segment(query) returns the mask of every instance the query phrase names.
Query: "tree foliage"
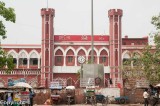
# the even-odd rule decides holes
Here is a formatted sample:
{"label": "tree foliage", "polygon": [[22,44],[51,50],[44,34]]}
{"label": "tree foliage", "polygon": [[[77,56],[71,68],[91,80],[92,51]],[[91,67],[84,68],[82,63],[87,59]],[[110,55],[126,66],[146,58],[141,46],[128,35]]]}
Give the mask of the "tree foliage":
{"label": "tree foliage", "polygon": [[[14,9],[9,7],[10,8],[6,8],[5,5],[5,3],[1,1],[0,2],[0,14],[6,21],[15,22],[15,18],[16,16],[14,12]],[[1,35],[3,39],[6,38],[6,32],[5,25],[4,25],[2,20],[0,20],[0,37]]]}
{"label": "tree foliage", "polygon": [[[153,37],[154,35],[154,44],[156,45],[149,45],[149,44],[144,47],[143,51],[141,56],[137,58],[137,54],[136,52],[132,53],[130,58],[123,62],[123,77],[124,79],[129,77],[132,78],[136,78],[141,77],[145,78],[150,82],[148,83],[154,84],[160,81],[160,14],[156,16],[151,17],[153,18],[152,19],[151,23],[155,26],[156,30],[152,35]],[[143,73],[144,74],[140,73],[137,77],[136,71],[142,71]],[[127,76],[125,72],[128,72],[129,70],[131,74],[128,74],[131,76]]]}
{"label": "tree foliage", "polygon": [[122,76],[123,74],[123,79],[130,78],[135,78],[133,79],[139,78],[143,76],[143,74],[139,72],[139,71],[143,69],[143,67],[141,63],[141,58],[139,57],[141,57],[139,53],[138,52],[134,52],[130,54],[130,58],[126,59],[124,59],[123,64],[122,71],[123,69],[123,72]]}
{"label": "tree foliage", "polygon": [[154,32],[154,41],[155,45],[148,45],[144,48],[143,52],[143,56],[141,57],[143,66],[143,69],[147,79],[148,79],[150,83],[155,83],[159,81],[160,81],[160,31],[159,33],[160,27],[160,15],[156,15],[158,16],[153,16],[152,19],[151,23],[155,26],[156,30],[156,32]]}
{"label": "tree foliage", "polygon": [[[6,72],[9,73],[11,70],[12,69],[14,68],[13,59],[11,55],[7,55],[7,54],[0,46],[0,69],[1,69],[3,68],[7,70]],[[5,5],[5,3],[1,1],[0,2],[0,15],[5,21],[9,21],[15,23],[16,16],[14,12],[14,9],[9,7],[10,8],[6,8]],[[0,40],[1,38],[4,39],[6,38],[6,31],[7,33],[6,29],[5,24],[4,26],[3,20],[0,20]]]}
{"label": "tree foliage", "polygon": [[13,59],[11,55],[7,55],[7,53],[5,51],[1,50],[0,51],[0,69],[6,69],[6,72],[9,73],[10,73],[13,68],[14,68]]}

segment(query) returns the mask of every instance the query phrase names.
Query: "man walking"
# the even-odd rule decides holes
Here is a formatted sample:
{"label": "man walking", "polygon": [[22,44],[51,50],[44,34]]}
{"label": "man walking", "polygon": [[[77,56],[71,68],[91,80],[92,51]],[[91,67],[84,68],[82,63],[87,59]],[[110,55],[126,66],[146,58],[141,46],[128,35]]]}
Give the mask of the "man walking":
{"label": "man walking", "polygon": [[30,102],[29,106],[33,106],[33,101],[34,93],[30,88],[29,90],[29,94]]}
{"label": "man walking", "polygon": [[149,90],[147,89],[146,88],[143,94],[144,102],[144,106],[148,106],[148,97],[149,95],[147,91]]}

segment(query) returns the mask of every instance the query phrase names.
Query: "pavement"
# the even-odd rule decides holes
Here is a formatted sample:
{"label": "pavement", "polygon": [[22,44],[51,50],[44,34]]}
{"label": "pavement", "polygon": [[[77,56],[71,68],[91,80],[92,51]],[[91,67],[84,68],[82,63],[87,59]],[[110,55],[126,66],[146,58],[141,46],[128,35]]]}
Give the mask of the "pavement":
{"label": "pavement", "polygon": [[[73,105],[33,105],[36,106],[91,106],[91,104],[75,104]],[[144,106],[144,104],[109,104],[106,106]],[[97,104],[97,106],[102,106],[102,104]]]}

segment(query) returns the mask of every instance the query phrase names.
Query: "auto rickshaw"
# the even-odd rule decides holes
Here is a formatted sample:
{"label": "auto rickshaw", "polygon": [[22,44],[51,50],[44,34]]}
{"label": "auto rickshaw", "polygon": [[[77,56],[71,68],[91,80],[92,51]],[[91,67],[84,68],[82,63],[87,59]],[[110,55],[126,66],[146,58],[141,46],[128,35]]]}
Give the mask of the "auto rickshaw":
{"label": "auto rickshaw", "polygon": [[52,106],[54,104],[59,104],[60,103],[62,99],[60,95],[60,90],[62,90],[62,87],[60,86],[56,87],[50,87],[51,91],[51,102]]}
{"label": "auto rickshaw", "polygon": [[67,97],[66,101],[67,99],[67,104],[70,105],[71,104],[75,104],[75,87],[73,86],[67,86],[66,89],[66,99]]}
{"label": "auto rickshaw", "polygon": [[[10,105],[14,106],[18,106],[22,105],[23,102],[20,102],[20,96],[18,101],[18,97],[17,99],[15,95],[19,92],[15,90],[5,90],[4,89],[3,94],[2,96],[4,96],[0,98],[4,100],[2,100],[0,101],[0,103],[1,101],[0,106],[10,106]],[[20,103],[21,103],[21,104],[20,105]]]}

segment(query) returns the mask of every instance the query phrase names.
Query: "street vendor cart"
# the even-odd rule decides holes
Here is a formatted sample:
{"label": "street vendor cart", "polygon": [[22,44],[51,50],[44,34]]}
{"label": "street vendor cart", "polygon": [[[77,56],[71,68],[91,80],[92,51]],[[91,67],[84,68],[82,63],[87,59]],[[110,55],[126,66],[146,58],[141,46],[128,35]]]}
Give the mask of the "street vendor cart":
{"label": "street vendor cart", "polygon": [[75,87],[73,86],[68,86],[66,87],[66,91],[67,103],[68,105],[73,104],[75,104]]}
{"label": "street vendor cart", "polygon": [[0,106],[10,106],[10,105],[15,106],[19,106],[22,105],[20,106],[24,105],[22,104],[26,102],[23,102],[22,98],[20,97],[21,93],[20,95],[19,91],[15,90],[6,90],[4,93],[3,97],[3,101],[1,100]]}
{"label": "street vendor cart", "polygon": [[52,106],[54,104],[59,104],[60,103],[62,99],[60,94],[60,90],[62,90],[62,86],[52,86],[54,87],[50,87],[51,91],[51,102]]}
{"label": "street vendor cart", "polygon": [[86,89],[86,94],[85,92],[86,100],[86,104],[90,103],[92,105],[96,105],[96,100],[95,91],[95,87],[93,86],[87,86]]}

